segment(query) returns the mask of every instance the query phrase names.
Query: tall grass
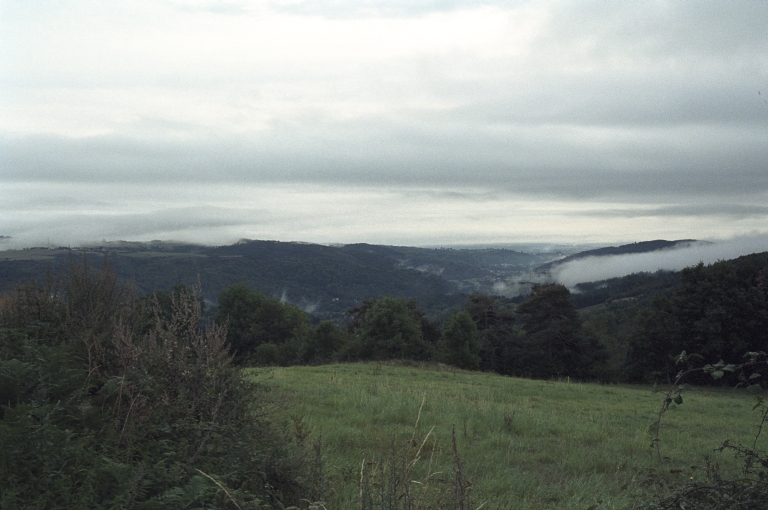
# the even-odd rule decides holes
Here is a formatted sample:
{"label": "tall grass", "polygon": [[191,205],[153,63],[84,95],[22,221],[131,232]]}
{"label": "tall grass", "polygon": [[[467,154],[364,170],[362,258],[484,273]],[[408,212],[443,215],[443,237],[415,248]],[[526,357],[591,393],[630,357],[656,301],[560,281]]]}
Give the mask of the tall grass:
{"label": "tall grass", "polygon": [[410,444],[412,449],[404,455],[419,455],[422,461],[411,467],[408,475],[413,489],[429,480],[436,484],[451,484],[456,472],[451,433],[455,426],[456,453],[460,455],[474,508],[545,509],[601,509],[625,507],[667,485],[706,476],[707,469],[717,463],[722,470],[738,469],[738,462],[730,455],[713,451],[724,440],[751,444],[757,425],[752,396],[731,390],[706,389],[689,391],[685,405],[667,412],[660,432],[664,466],[659,466],[648,431],[663,399],[649,388],[518,379],[483,373],[461,371],[438,365],[416,367],[393,364],[343,364],[317,367],[277,368],[269,374],[274,389],[292,395],[295,405],[284,416],[286,424],[300,422],[305,434],[322,435],[325,492],[322,496],[328,508],[361,508],[361,468],[366,462],[385,461],[388,451]]}

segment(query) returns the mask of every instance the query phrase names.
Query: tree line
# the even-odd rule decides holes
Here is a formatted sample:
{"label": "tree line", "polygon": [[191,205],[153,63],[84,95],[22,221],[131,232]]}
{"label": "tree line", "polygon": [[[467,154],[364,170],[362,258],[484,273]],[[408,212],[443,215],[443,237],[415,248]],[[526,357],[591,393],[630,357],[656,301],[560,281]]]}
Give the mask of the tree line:
{"label": "tree line", "polygon": [[[474,293],[442,323],[429,318],[414,300],[389,296],[370,299],[348,311],[345,325],[327,321],[312,325],[310,316],[296,307],[239,284],[228,287],[220,295],[215,321],[228,326],[228,340],[239,364],[283,365],[345,361],[403,359],[440,362],[466,369],[490,371],[506,375],[539,378],[568,377],[586,380],[637,382],[668,381],[680,369],[675,360],[682,351],[699,355],[708,362],[739,359],[747,352],[768,351],[768,252],[707,265],[702,263],[685,269],[675,276],[680,282],[672,291],[657,295],[649,304],[633,307],[624,347],[625,359],[611,362],[600,337],[585,326],[573,302],[584,298],[572,296],[566,287],[556,284],[535,284],[529,297],[518,304],[504,298]],[[699,382],[712,383],[703,376]]]}
{"label": "tree line", "polygon": [[346,325],[341,326],[327,320],[313,327],[310,316],[296,307],[236,283],[220,293],[215,319],[218,324],[227,324],[228,338],[238,363],[257,365],[284,365],[363,360],[380,361],[392,359],[441,362],[464,369],[493,371],[500,374],[542,378],[569,377],[584,379],[604,379],[609,376],[606,354],[602,345],[584,330],[578,313],[568,297],[570,291],[560,284],[534,285],[530,299],[514,308],[507,308],[503,300],[480,294],[471,295],[461,309],[455,310],[443,324],[429,318],[414,300],[389,296],[366,300],[359,306],[349,310]]}
{"label": "tree line", "polygon": [[[657,296],[648,308],[640,310],[635,321],[635,328],[629,340],[629,349],[625,366],[627,379],[634,381],[672,381],[680,368],[675,360],[682,351],[693,354],[709,364],[721,360],[736,362],[743,359],[746,353],[768,351],[768,252],[705,265],[701,263],[680,271],[680,285],[668,296]],[[709,378],[702,375],[694,380],[699,383],[710,382]],[[724,383],[732,383],[726,376]]]}

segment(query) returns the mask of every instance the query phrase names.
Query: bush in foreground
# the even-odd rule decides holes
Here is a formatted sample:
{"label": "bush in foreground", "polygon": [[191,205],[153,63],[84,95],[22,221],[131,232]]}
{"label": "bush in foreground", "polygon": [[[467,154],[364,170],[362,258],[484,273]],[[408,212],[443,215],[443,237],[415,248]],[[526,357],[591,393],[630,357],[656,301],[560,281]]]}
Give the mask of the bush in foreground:
{"label": "bush in foreground", "polygon": [[25,284],[3,299],[0,318],[0,508],[265,508],[297,502],[303,490],[303,457],[270,421],[270,412],[277,404],[264,386],[247,381],[232,361],[226,345],[226,329],[215,325],[200,330],[200,297],[187,290],[174,293],[170,315],[157,313],[137,300],[133,288],[121,284],[107,266],[97,272],[84,263],[72,265],[66,277],[49,277],[44,285]]}

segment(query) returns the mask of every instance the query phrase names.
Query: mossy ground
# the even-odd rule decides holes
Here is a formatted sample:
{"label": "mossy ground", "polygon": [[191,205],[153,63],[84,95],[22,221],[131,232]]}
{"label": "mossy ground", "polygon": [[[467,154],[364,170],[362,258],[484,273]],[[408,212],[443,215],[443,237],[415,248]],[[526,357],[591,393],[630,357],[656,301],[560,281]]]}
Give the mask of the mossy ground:
{"label": "mossy ground", "polygon": [[418,445],[431,429],[434,439],[426,442],[413,478],[423,483],[431,457],[434,483],[453,477],[451,429],[455,425],[458,448],[472,487],[474,507],[521,509],[594,509],[623,508],[651,494],[662,485],[706,476],[708,462],[729,470],[739,465],[731,454],[713,452],[725,439],[751,445],[757,428],[757,411],[752,411],[753,397],[739,391],[701,388],[684,393],[685,403],[663,415],[660,445],[665,465],[660,466],[650,444],[649,426],[655,419],[663,397],[649,387],[590,384],[565,381],[526,380],[476,372],[466,372],[439,365],[415,366],[369,363],[266,369],[258,370],[258,379],[267,379],[276,390],[290,394],[293,405],[281,413],[286,425],[316,439],[322,434],[324,469],[328,487],[324,498],[329,508],[359,508],[357,487],[363,461],[379,458],[392,444],[407,445],[414,436]]}

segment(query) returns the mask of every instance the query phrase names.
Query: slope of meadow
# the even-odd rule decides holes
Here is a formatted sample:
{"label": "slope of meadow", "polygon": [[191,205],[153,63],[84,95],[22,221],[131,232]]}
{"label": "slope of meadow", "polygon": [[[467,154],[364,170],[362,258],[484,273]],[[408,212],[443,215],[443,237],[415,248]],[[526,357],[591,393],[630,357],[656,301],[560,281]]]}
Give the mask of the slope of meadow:
{"label": "slope of meadow", "polygon": [[576,509],[623,508],[665,486],[706,476],[708,462],[730,471],[738,465],[732,454],[712,451],[726,439],[751,445],[758,425],[752,396],[731,390],[693,389],[685,395],[685,404],[668,412],[662,421],[661,452],[666,459],[661,468],[650,446],[649,425],[654,421],[663,397],[649,388],[518,379],[484,373],[456,371],[444,366],[410,366],[374,363],[264,369],[257,376],[291,397],[292,405],[282,412],[286,426],[293,428],[300,440],[315,441],[322,436],[324,499],[328,508],[361,508],[359,490],[362,468],[370,473],[392,450],[412,461],[421,447],[420,458],[410,474],[414,491],[449,485],[454,475],[451,429],[455,425],[457,448],[470,483],[473,508],[546,509]]}

